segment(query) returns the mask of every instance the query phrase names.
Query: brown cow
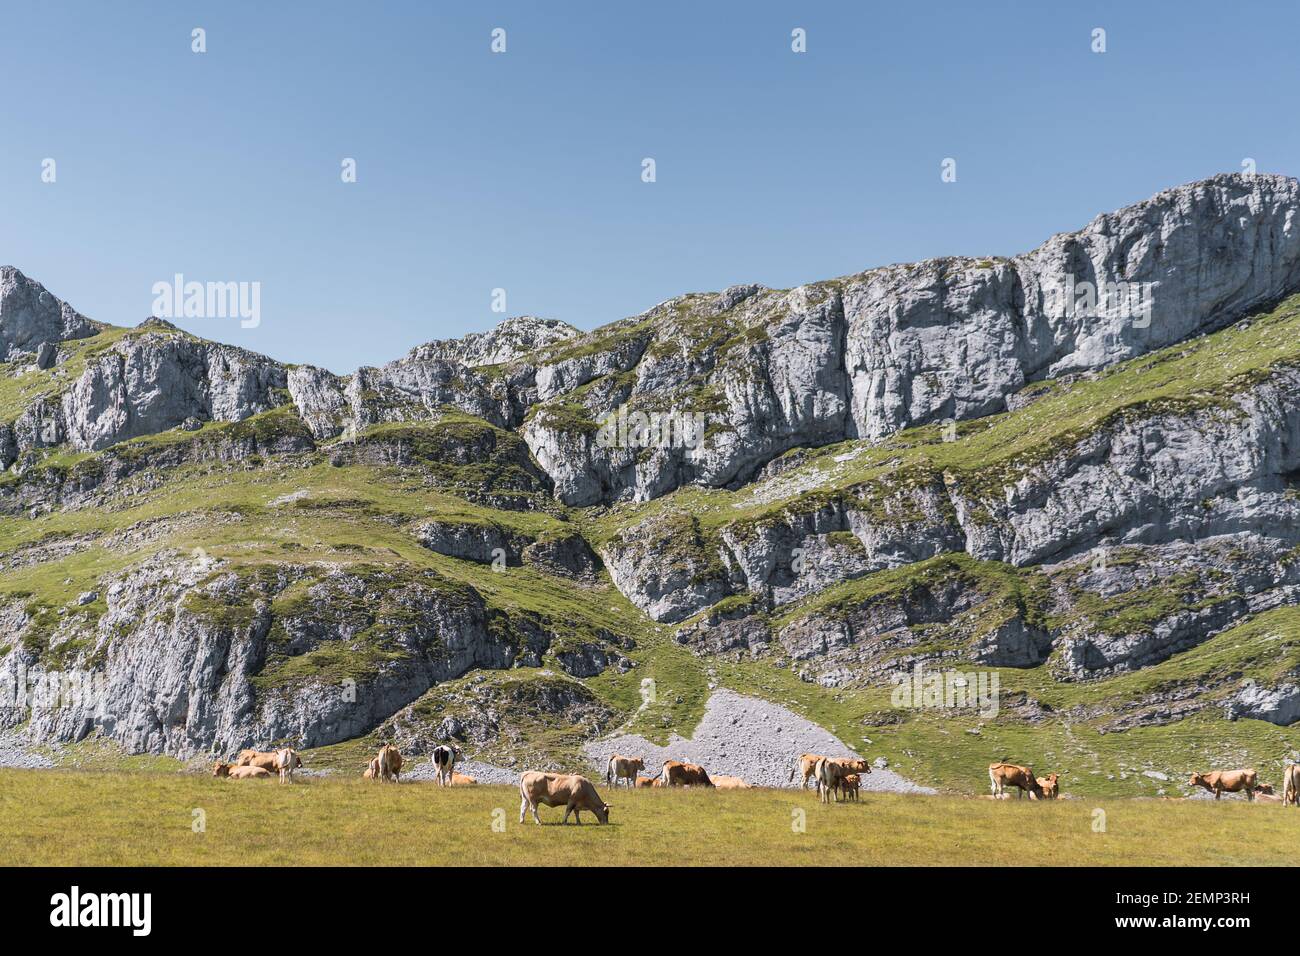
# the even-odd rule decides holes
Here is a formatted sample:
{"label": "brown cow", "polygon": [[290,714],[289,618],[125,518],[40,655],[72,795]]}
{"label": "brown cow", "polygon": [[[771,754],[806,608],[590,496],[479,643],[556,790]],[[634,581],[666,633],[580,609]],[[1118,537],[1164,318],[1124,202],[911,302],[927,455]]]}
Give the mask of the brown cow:
{"label": "brown cow", "polygon": [[626,779],[629,787],[634,787],[638,774],[645,769],[644,758],[640,757],[635,758],[612,754],[607,763],[607,784],[616,788],[620,778]]}
{"label": "brown cow", "polygon": [[859,791],[861,782],[861,778],[859,774],[853,773],[842,777],[840,781],[840,787],[846,798],[850,798],[856,802],[859,798]]}
{"label": "brown cow", "polygon": [[232,779],[268,779],[272,776],[270,772],[264,768],[250,765],[235,766],[219,761],[214,768],[214,776]]}
{"label": "brown cow", "polygon": [[586,810],[594,814],[600,824],[607,824],[609,807],[599,795],[591,781],[579,774],[562,774],[532,771],[526,771],[520,775],[520,790],[521,796],[520,823],[524,822],[526,812],[531,809],[535,822],[540,825],[537,809],[539,804],[552,807],[565,806],[565,812],[561,823],[566,825],[570,812],[574,814],[576,824],[581,825],[580,812]]}
{"label": "brown cow", "polygon": [[1001,798],[1008,786],[1018,788],[1017,800],[1023,798],[1027,792],[1031,798],[1042,796],[1042,792],[1031,768],[1002,762],[989,765],[989,776],[994,797]]}
{"label": "brown cow", "polygon": [[649,788],[659,786],[659,778],[653,778],[638,776],[635,782],[635,787],[640,788]]}
{"label": "brown cow", "polygon": [[453,771],[451,779],[451,786],[468,786],[477,785],[477,780],[473,776]]}
{"label": "brown cow", "polygon": [[1246,792],[1248,801],[1253,800],[1257,782],[1257,773],[1253,768],[1227,771],[1214,771],[1204,774],[1192,773],[1189,782],[1189,786],[1200,786],[1215,795],[1215,799],[1219,800],[1223,792],[1235,793],[1243,790]]}
{"label": "brown cow", "polygon": [[386,781],[400,782],[400,772],[402,765],[402,758],[397,748],[391,744],[385,744],[380,749],[376,758],[379,763],[379,771],[380,779]]}
{"label": "brown cow", "polygon": [[1300,806],[1300,764],[1289,764],[1284,767],[1284,772],[1281,799],[1284,806]]}
{"label": "brown cow", "polygon": [[799,754],[797,765],[791,772],[789,779],[792,782],[796,773],[802,773],[802,778],[801,789],[805,789],[809,779],[814,776],[815,767],[818,760],[823,759],[823,755],[819,755],[807,753]]}
{"label": "brown cow", "polygon": [[277,751],[260,751],[253,749],[245,749],[240,751],[235,762],[234,766],[253,766],[262,768],[270,772],[278,772],[277,759]]}
{"label": "brown cow", "polygon": [[867,774],[872,772],[870,764],[867,760],[858,758],[833,758],[822,757],[815,765],[814,774],[818,783],[818,794],[821,802],[831,803],[831,793],[835,794],[837,802],[841,799],[840,791],[843,779],[851,774]]}
{"label": "brown cow", "polygon": [[704,768],[698,765],[668,759],[663,765],[661,776],[664,786],[700,786],[713,787],[713,784]]}
{"label": "brown cow", "polygon": [[715,775],[710,778],[715,788],[720,789],[747,789],[751,786],[743,779],[735,776],[719,775]]}
{"label": "brown cow", "polygon": [[380,780],[380,766],[378,757],[373,757],[362,775],[364,779],[375,781]]}
{"label": "brown cow", "polygon": [[1030,796],[1035,796],[1039,799],[1057,799],[1059,796],[1059,776],[1056,772],[1043,777],[1036,777],[1035,779],[1040,793]]}

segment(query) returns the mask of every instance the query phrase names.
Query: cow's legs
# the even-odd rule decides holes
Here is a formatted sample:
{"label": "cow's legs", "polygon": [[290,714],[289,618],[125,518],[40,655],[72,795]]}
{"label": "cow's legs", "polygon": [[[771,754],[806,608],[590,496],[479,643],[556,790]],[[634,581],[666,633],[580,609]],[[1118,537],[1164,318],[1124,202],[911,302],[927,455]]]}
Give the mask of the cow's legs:
{"label": "cow's legs", "polygon": [[528,801],[527,797],[521,794],[521,804],[519,818],[519,823],[522,824],[525,820],[525,816],[528,805]]}

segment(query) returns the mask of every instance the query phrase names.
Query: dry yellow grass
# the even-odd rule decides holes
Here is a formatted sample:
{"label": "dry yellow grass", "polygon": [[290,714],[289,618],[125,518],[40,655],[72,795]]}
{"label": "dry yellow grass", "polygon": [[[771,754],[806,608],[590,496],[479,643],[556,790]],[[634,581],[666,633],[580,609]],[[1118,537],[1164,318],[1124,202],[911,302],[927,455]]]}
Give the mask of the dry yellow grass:
{"label": "dry yellow grass", "polygon": [[[484,787],[444,790],[430,784],[381,785],[353,779],[301,779],[291,787],[272,782],[237,782],[184,773],[2,770],[0,774],[0,859],[10,865],[527,865],[531,864],[694,865],[838,864],[843,865],[1201,865],[1291,864],[1300,834],[1300,813],[1274,804],[1126,800],[1039,802],[864,794],[860,803],[820,806],[812,792],[753,790],[729,792],[601,789],[613,806],[610,825],[558,826],[562,810],[542,808],[543,826],[518,823],[518,794],[512,787]],[[1105,832],[1094,832],[1097,809],[1105,813]],[[205,832],[195,832],[196,809],[203,812]]]}

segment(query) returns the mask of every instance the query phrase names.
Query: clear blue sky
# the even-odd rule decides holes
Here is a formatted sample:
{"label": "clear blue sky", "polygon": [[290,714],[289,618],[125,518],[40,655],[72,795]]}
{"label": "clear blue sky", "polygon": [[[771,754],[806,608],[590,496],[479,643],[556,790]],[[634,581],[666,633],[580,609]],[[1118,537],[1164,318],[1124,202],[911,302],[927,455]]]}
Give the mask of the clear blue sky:
{"label": "clear blue sky", "polygon": [[[784,287],[892,262],[949,254],[1017,254],[1102,212],[1256,158],[1260,170],[1294,174],[1300,166],[1300,126],[1294,123],[1300,7],[1292,2],[940,3],[485,3],[89,2],[7,2],[0,37],[0,262],[15,265],[93,318],[131,326],[150,313],[152,284],[182,272],[188,280],[261,282],[262,324],[254,330],[222,318],[178,322],[198,334],[343,372],[395,358],[417,343],[492,327],[491,290],[506,288],[508,313],[559,317],[585,329],[635,313],[673,295],[749,281]],[[807,29],[808,53],[790,52],[792,28]],[[342,158],[357,159],[358,183],[340,182]],[[507,53],[489,52],[492,28],[507,30]],[[191,29],[206,28],[208,52],[191,53]],[[1090,52],[1092,28],[1107,29],[1107,53]],[[940,182],[943,158],[957,159],[957,183]],[[641,182],[642,158],[657,160],[657,183]],[[41,183],[41,161],[57,160],[57,183]]]}

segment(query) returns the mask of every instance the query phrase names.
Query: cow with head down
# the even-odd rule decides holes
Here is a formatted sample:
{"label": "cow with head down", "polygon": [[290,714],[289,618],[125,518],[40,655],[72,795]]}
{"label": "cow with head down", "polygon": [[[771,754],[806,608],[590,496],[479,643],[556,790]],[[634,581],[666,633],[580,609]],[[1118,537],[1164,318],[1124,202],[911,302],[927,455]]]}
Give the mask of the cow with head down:
{"label": "cow with head down", "polygon": [[703,766],[668,759],[663,765],[660,777],[664,786],[701,786],[710,787],[714,786]]}
{"label": "cow with head down", "polygon": [[1042,791],[1032,769],[1033,768],[1002,762],[989,765],[989,774],[993,798],[1002,798],[1008,786],[1017,788],[1017,799],[1023,798],[1027,794],[1032,798],[1042,798]]}
{"label": "cow with head down", "polygon": [[576,823],[581,826],[580,813],[585,810],[594,814],[600,824],[607,824],[610,807],[599,795],[591,781],[579,774],[561,774],[526,770],[520,777],[521,808],[519,822],[523,824],[527,810],[531,810],[535,823],[542,825],[536,809],[540,805],[552,807],[565,806],[565,812],[561,824],[567,824],[569,814],[573,813]]}

